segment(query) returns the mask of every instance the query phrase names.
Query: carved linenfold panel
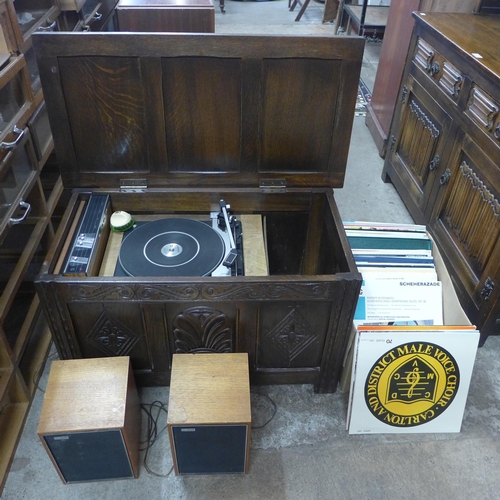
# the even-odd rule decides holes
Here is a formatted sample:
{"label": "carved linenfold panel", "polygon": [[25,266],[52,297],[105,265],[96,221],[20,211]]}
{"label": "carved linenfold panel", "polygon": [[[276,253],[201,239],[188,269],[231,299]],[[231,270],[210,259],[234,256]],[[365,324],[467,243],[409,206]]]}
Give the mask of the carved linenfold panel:
{"label": "carved linenfold panel", "polygon": [[406,109],[403,119],[402,132],[397,150],[397,152],[404,161],[405,165],[411,170],[422,186],[426,183],[429,171],[429,165],[433,160],[440,132],[439,128],[414,99],[412,99]]}
{"label": "carved linenfold panel", "polygon": [[478,176],[474,169],[464,160],[461,164],[459,170],[451,188],[450,195],[443,211],[443,217],[451,228],[471,257],[477,260],[483,270],[486,266],[500,235],[500,205],[499,201]]}
{"label": "carved linenfold panel", "polygon": [[271,330],[266,334],[266,339],[272,343],[280,353],[280,357],[282,361],[282,366],[292,366],[294,359],[299,355],[306,350],[308,346],[314,343],[318,338],[314,328],[308,323],[300,313],[298,308],[293,308],[288,315]]}
{"label": "carved linenfold panel", "polygon": [[139,340],[139,336],[120,322],[115,317],[105,310],[101,315],[87,336],[86,341],[106,354],[112,356],[122,356],[128,354]]}
{"label": "carved linenfold panel", "polygon": [[499,105],[487,94],[476,86],[474,86],[471,92],[467,106],[467,111],[472,118],[489,131],[491,132],[495,121],[499,112]]}
{"label": "carved linenfold panel", "polygon": [[445,61],[443,64],[443,68],[442,75],[439,81],[439,85],[449,96],[455,100],[457,99],[463,83],[463,78],[459,71],[455,67],[449,63]]}
{"label": "carved linenfold panel", "polygon": [[419,38],[417,45],[415,53],[414,58],[415,63],[419,66],[425,71],[427,71],[431,68],[431,64],[434,57],[435,53],[434,49],[427,43]]}
{"label": "carved linenfold panel", "polygon": [[233,352],[233,344],[234,328],[233,321],[225,314],[213,308],[207,307],[194,307],[184,311],[176,316],[173,321],[173,333],[175,349],[175,353],[192,353],[201,352],[228,353]]}

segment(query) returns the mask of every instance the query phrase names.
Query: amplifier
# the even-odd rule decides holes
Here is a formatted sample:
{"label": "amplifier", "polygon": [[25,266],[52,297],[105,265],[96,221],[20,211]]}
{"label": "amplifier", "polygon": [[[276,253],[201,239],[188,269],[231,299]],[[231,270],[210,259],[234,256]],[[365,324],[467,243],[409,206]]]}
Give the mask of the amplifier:
{"label": "amplifier", "polygon": [[52,363],[38,427],[38,435],[63,482],[68,483],[133,478],[139,476],[140,409],[139,400],[131,368],[129,357],[111,357],[107,358],[58,361]]}
{"label": "amplifier", "polygon": [[250,390],[249,382],[248,357],[247,353],[232,353],[212,354],[201,353],[197,354],[175,354],[173,358],[167,422],[174,465],[175,475],[197,474],[248,473],[248,461],[251,425]]}
{"label": "amplifier", "polygon": [[76,232],[72,235],[73,239],[71,245],[63,271],[63,275],[86,276],[92,273],[94,266],[99,260],[104,250],[105,238],[101,238],[102,234],[108,231],[108,224],[110,216],[110,199],[109,195],[92,195],[88,202]]}

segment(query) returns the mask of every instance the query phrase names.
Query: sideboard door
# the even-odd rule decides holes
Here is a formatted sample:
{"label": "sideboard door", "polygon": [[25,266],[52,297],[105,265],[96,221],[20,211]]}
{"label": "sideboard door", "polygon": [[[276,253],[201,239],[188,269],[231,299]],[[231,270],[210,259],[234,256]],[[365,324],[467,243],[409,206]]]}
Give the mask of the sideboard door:
{"label": "sideboard door", "polygon": [[431,231],[439,242],[451,264],[451,268],[462,285],[457,291],[461,293],[465,309],[472,322],[483,325],[493,305],[500,296],[500,179],[497,174],[498,170],[492,159],[487,156],[482,148],[461,130],[458,135],[447,170],[440,177],[438,194],[430,221]]}
{"label": "sideboard door", "polygon": [[395,126],[392,128],[393,134],[390,138],[384,173],[388,174],[400,193],[412,216],[417,223],[425,223],[429,200],[434,184],[440,175],[446,160],[446,145],[451,135],[452,121],[449,115],[410,74],[401,91]]}

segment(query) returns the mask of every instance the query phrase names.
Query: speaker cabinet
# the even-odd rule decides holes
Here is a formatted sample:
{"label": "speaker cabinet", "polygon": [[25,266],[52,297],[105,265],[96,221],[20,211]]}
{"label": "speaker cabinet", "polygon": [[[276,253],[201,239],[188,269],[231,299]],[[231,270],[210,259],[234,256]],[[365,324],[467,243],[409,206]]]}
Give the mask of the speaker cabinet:
{"label": "speaker cabinet", "polygon": [[248,473],[248,461],[251,427],[250,391],[248,363],[248,355],[244,353],[204,354],[175,354],[173,358],[167,424],[175,471],[176,475],[193,474]]}
{"label": "speaker cabinet", "polygon": [[68,483],[131,478],[138,477],[139,472],[140,412],[139,400],[129,357],[112,357],[106,358],[56,361],[52,363],[38,427],[38,434],[63,482]]}

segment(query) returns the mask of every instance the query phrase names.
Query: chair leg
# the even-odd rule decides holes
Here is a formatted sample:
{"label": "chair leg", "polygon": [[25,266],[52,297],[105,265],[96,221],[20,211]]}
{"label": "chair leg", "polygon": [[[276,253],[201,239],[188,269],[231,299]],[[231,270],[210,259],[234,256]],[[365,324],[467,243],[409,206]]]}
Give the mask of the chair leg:
{"label": "chair leg", "polygon": [[306,9],[310,1],[311,0],[305,0],[295,20],[295,22],[301,21],[300,20]]}

